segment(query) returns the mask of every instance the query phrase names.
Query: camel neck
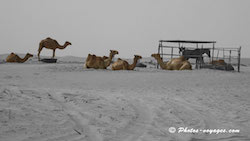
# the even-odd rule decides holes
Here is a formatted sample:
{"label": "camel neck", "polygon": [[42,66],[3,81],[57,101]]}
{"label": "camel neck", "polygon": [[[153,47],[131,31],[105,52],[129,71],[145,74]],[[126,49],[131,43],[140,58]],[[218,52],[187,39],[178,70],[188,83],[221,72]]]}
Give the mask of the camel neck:
{"label": "camel neck", "polygon": [[58,49],[59,48],[60,49],[64,49],[69,45],[65,43],[64,45],[59,45]]}
{"label": "camel neck", "polygon": [[131,70],[133,70],[135,68],[138,61],[139,60],[134,58],[134,60],[132,64],[130,65],[129,65],[128,69]]}
{"label": "camel neck", "polygon": [[155,58],[162,69],[165,69],[166,67],[162,59],[160,58]]}
{"label": "camel neck", "polygon": [[111,61],[113,58],[113,54],[111,52],[108,59]]}
{"label": "camel neck", "polygon": [[105,61],[105,66],[108,67],[111,63],[113,58],[113,54],[111,53],[110,52],[109,58],[103,61]]}
{"label": "camel neck", "polygon": [[27,54],[23,59],[22,58],[20,62],[23,63],[29,59],[29,56]]}

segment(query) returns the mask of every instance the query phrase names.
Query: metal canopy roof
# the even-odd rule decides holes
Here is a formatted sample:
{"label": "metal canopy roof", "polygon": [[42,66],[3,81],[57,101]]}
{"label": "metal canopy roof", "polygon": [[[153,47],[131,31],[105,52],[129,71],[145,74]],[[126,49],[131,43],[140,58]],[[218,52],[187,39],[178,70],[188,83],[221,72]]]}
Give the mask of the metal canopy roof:
{"label": "metal canopy roof", "polygon": [[158,42],[165,42],[178,43],[190,43],[199,44],[212,43],[216,43],[216,41],[199,41],[185,40],[161,40]]}

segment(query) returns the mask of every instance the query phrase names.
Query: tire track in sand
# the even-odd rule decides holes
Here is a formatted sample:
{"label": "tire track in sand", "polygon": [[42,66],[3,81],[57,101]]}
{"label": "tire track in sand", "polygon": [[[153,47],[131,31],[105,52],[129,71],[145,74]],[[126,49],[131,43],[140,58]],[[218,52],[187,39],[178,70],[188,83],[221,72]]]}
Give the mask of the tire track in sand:
{"label": "tire track in sand", "polygon": [[[49,93],[50,98],[61,106],[63,110],[67,113],[68,116],[74,124],[75,127],[74,130],[76,132],[88,141],[102,141],[102,138],[98,136],[98,133],[93,131],[89,125],[88,126],[89,120],[85,118],[84,118],[82,114],[76,109],[78,108],[71,106],[73,105],[68,105],[63,102],[63,98],[61,93],[57,94],[53,94]],[[69,138],[66,136],[61,136],[63,137],[58,137],[51,140],[56,140],[60,138]],[[75,140],[75,139],[79,138],[79,136],[71,139],[71,140]],[[71,134],[68,136],[72,136]]]}
{"label": "tire track in sand", "polygon": [[103,140],[105,141],[137,141],[147,130],[149,126],[152,121],[152,118],[150,114],[150,110],[144,105],[139,101],[129,100],[129,105],[133,108],[135,113],[135,117],[130,121],[128,123],[125,127],[118,129],[115,136],[108,139]]}

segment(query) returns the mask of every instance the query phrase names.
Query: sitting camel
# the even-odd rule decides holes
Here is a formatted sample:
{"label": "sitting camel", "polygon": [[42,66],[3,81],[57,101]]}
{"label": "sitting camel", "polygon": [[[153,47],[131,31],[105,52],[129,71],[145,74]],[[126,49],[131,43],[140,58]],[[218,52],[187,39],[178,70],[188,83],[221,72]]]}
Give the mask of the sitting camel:
{"label": "sitting camel", "polygon": [[114,56],[114,55],[118,54],[118,51],[114,50],[110,50],[110,54],[108,58],[106,60],[105,58],[107,57],[101,57],[94,55],[88,54],[88,56],[85,63],[85,67],[88,68],[101,69],[105,69],[110,65],[112,60]]}
{"label": "sitting camel", "polygon": [[132,64],[131,65],[126,61],[119,58],[118,59],[117,61],[112,64],[112,70],[133,70],[136,66],[138,60],[142,58],[142,57],[138,55],[134,55],[134,60]]}
{"label": "sitting camel", "polygon": [[213,61],[209,63],[213,65],[213,68],[221,70],[226,70],[230,71],[234,70],[234,67],[230,64],[226,63],[225,61],[221,59],[222,60],[211,60]]}
{"label": "sitting camel", "polygon": [[151,56],[155,58],[162,69],[169,70],[192,70],[192,67],[189,61],[186,60],[184,56],[180,56],[179,58],[174,58],[169,61],[166,63],[165,64],[160,56],[160,54],[152,54]]}
{"label": "sitting camel", "polygon": [[110,57],[104,56],[103,57],[104,61],[105,60],[109,58]]}
{"label": "sitting camel", "polygon": [[13,63],[13,62],[20,63],[24,63],[26,61],[31,57],[33,57],[33,55],[28,53],[26,54],[24,58],[20,58],[19,56],[12,52],[6,59],[6,62],[10,62]]}
{"label": "sitting camel", "polygon": [[220,65],[225,66],[226,64],[224,60],[212,60],[214,61],[210,62],[210,64],[215,65]]}
{"label": "sitting camel", "polygon": [[63,44],[65,45],[60,45],[57,41],[49,37],[45,39],[41,41],[40,41],[39,45],[38,54],[38,59],[40,62],[40,53],[44,47],[48,49],[49,49],[53,50],[53,54],[52,58],[56,57],[55,56],[55,51],[57,48],[60,49],[64,49],[69,45],[73,45],[69,42],[67,41]]}

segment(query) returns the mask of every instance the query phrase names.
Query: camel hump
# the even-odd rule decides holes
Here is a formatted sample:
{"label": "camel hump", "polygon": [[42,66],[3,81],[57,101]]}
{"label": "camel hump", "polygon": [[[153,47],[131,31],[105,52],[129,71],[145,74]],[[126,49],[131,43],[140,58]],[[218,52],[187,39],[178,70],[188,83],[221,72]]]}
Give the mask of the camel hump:
{"label": "camel hump", "polygon": [[49,37],[46,38],[47,42],[53,42],[57,44],[60,44],[57,42],[58,41]]}
{"label": "camel hump", "polygon": [[51,40],[55,42],[58,42],[56,40],[51,38],[52,37],[47,37],[46,40]]}

